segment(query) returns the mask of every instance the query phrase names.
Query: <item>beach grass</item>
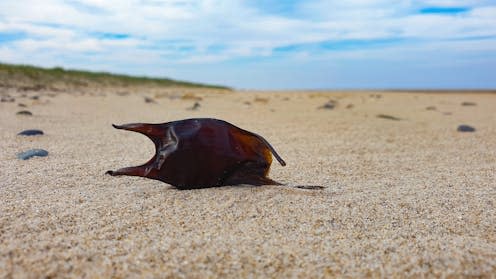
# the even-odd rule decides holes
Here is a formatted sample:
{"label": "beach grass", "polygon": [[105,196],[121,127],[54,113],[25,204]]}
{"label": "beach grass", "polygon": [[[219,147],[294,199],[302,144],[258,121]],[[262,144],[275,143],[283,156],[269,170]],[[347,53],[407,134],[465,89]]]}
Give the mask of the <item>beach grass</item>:
{"label": "beach grass", "polygon": [[189,82],[165,78],[138,76],[134,76],[104,72],[97,72],[65,69],[60,67],[50,68],[44,68],[27,65],[16,65],[0,63],[0,87],[18,87],[21,85],[33,89],[51,89],[59,87],[62,85],[73,87],[91,87],[95,86],[104,87],[118,87],[141,86],[164,87],[181,87],[202,88],[230,90],[230,88],[223,86]]}

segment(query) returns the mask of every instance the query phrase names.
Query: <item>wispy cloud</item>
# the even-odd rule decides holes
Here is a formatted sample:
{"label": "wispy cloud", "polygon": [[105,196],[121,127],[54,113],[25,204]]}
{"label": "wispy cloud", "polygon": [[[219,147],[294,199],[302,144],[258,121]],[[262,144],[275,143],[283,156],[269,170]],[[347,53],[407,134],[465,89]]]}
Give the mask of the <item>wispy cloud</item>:
{"label": "wispy cloud", "polygon": [[[265,87],[265,83],[247,77],[275,67],[288,69],[271,76],[273,80],[287,81],[288,87],[313,87],[306,82],[294,78],[294,71],[287,68],[303,69],[305,65],[332,71],[324,65],[358,65],[365,59],[370,67],[381,68],[380,61],[403,60],[405,67],[418,67],[414,61],[430,61],[430,65],[443,65],[450,62],[454,65],[459,61],[480,63],[482,56],[493,62],[496,51],[496,5],[493,1],[457,0],[432,0],[414,1],[368,0],[332,1],[324,0],[300,1],[184,0],[132,0],[128,1],[74,0],[70,1],[54,0],[39,1],[33,0],[17,1],[5,0],[0,2],[0,61],[17,63],[33,63],[46,66],[60,66],[152,75],[163,75],[206,82],[220,82],[239,87]],[[327,88],[339,83],[335,80],[323,78],[317,84],[328,82]],[[441,45],[444,49],[440,57],[431,56]],[[198,71],[207,66],[212,70]],[[227,82],[222,76],[232,76]]]}

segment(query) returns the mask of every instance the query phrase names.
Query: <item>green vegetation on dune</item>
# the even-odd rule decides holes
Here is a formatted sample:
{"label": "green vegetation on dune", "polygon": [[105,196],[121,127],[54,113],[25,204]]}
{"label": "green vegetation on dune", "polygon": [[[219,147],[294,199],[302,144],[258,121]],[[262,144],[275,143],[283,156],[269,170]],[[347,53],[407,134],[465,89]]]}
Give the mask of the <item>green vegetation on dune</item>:
{"label": "green vegetation on dune", "polygon": [[0,63],[0,87],[4,86],[8,87],[29,86],[44,88],[55,88],[63,86],[78,87],[106,86],[110,87],[145,86],[170,87],[193,87],[200,88],[225,89],[229,90],[230,88],[222,86],[194,83],[163,78],[140,77],[102,72],[95,72],[76,70],[68,70],[58,67],[49,69],[26,65],[13,65]]}

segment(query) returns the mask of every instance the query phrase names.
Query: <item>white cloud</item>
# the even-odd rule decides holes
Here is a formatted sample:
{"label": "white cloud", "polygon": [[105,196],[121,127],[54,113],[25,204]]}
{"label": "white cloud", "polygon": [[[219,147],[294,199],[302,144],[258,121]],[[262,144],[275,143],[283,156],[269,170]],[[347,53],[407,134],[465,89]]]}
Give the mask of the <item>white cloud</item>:
{"label": "white cloud", "polygon": [[471,7],[484,5],[491,4],[495,4],[490,0],[422,0],[424,1],[419,1],[421,5],[427,6],[440,7],[461,7],[459,6],[466,7]]}
{"label": "white cloud", "polygon": [[[413,36],[419,38],[430,38],[468,35],[493,34],[491,26],[495,26],[495,13],[493,7],[476,9],[464,18],[438,15],[401,15],[413,7],[410,1],[376,0],[330,1],[305,1],[300,8],[301,14],[306,17],[290,18],[279,15],[269,15],[246,5],[240,0],[230,1],[209,0],[201,1],[102,1],[97,0],[63,1],[50,0],[42,2],[32,0],[27,2],[11,1],[3,1],[0,5],[1,16],[13,30],[20,30],[33,35],[46,35],[56,39],[74,35],[75,30],[80,36],[93,32],[124,33],[129,34],[136,38],[144,38],[150,42],[171,39],[186,39],[202,49],[211,44],[225,44],[229,48],[249,45],[254,48],[273,48],[282,45],[312,43],[328,40],[352,39],[370,39],[397,36]],[[451,1],[423,1],[431,5],[447,5]],[[61,27],[51,27],[41,26],[36,23],[48,23],[61,25]],[[92,13],[91,9],[104,11],[105,14]],[[470,3],[473,1],[459,1],[459,3]]]}

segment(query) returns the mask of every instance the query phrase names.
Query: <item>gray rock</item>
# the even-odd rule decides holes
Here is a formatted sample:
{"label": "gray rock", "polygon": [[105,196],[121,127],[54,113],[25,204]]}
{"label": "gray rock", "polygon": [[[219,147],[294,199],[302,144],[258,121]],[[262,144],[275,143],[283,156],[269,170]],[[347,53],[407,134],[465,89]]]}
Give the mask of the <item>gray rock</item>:
{"label": "gray rock", "polygon": [[462,132],[475,132],[476,130],[475,128],[468,125],[459,125],[457,129],[457,131]]}
{"label": "gray rock", "polygon": [[44,134],[43,131],[35,129],[28,129],[30,130],[25,130],[17,134],[17,135],[28,136],[42,135]]}
{"label": "gray rock", "polygon": [[27,160],[35,156],[42,157],[48,156],[48,151],[41,149],[33,149],[23,152],[17,154],[17,158],[23,160]]}

